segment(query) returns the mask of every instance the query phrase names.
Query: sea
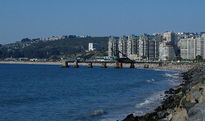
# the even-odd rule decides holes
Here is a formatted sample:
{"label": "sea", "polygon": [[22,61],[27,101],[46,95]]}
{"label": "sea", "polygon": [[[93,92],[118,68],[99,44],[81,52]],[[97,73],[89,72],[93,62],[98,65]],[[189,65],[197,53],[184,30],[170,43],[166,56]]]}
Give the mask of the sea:
{"label": "sea", "polygon": [[78,68],[61,68],[57,65],[46,65],[12,64],[0,64],[0,121],[110,121],[123,120],[128,115],[132,113],[135,115],[143,115],[146,113],[153,111],[153,109],[159,106],[164,96],[164,91],[181,83],[179,76],[181,72],[173,71],[166,71],[150,69],[129,69],[131,68],[116,69],[112,67],[106,68],[102,68],[98,67],[90,68],[86,66],[81,66]]}

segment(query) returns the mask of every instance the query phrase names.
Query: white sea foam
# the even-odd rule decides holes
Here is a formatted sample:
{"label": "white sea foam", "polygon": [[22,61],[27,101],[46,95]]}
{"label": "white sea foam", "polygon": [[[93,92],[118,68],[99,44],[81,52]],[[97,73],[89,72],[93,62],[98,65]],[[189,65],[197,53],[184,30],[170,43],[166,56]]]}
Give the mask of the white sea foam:
{"label": "white sea foam", "polygon": [[145,80],[149,83],[156,81],[154,80],[156,79],[153,79],[149,80]]}
{"label": "white sea foam", "polygon": [[167,80],[171,83],[170,84],[175,86],[180,84],[182,80],[179,75],[181,73],[175,73],[171,74],[169,73],[165,73],[164,76],[166,79]]}
{"label": "white sea foam", "polygon": [[86,120],[90,118],[91,117],[93,117],[105,114],[105,111],[102,109],[97,109],[99,110],[94,110],[94,111],[89,113],[86,115],[81,116],[75,119],[78,121]]}
{"label": "white sea foam", "polygon": [[90,113],[89,116],[96,116],[104,114],[106,112],[102,109],[98,109],[100,110],[96,110]]}
{"label": "white sea foam", "polygon": [[138,115],[143,115],[149,112],[150,112],[159,105],[160,105],[161,102],[164,96],[164,91],[160,91],[160,92],[155,93],[151,95],[151,96],[147,98],[142,102],[135,105],[135,107],[137,110],[132,114],[137,115],[140,116]]}
{"label": "white sea foam", "polygon": [[177,79],[179,77],[179,73],[169,74],[171,73],[165,73],[164,77],[165,75],[165,77]]}
{"label": "white sea foam", "polygon": [[158,69],[152,69],[155,71],[166,71],[168,70]]}
{"label": "white sea foam", "polygon": [[136,108],[138,108],[151,103],[156,103],[154,102],[159,101],[163,98],[164,94],[164,91],[160,91],[160,92],[155,93],[149,97],[144,100],[144,101],[140,103],[135,105]]}

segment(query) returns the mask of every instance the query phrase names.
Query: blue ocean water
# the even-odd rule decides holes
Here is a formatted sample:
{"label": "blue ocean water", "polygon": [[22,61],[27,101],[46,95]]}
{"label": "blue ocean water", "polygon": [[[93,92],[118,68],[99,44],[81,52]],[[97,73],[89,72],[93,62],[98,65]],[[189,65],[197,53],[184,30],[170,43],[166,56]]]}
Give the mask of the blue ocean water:
{"label": "blue ocean water", "polygon": [[131,69],[127,68],[121,69],[95,67],[91,69],[85,67],[81,67],[77,69],[73,68],[61,68],[55,65],[35,65],[13,64],[0,64],[0,121],[110,121],[121,120],[131,113],[137,115],[141,115],[152,110],[159,104],[163,96],[163,92],[173,86],[179,84],[178,77],[179,72],[154,70],[148,69]]}

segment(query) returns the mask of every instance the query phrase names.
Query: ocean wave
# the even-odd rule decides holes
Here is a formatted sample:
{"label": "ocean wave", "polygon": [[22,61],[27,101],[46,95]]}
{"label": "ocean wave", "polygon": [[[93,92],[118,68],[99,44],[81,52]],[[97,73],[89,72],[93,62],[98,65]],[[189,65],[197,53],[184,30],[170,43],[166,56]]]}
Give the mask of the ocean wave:
{"label": "ocean wave", "polygon": [[155,103],[157,101],[161,100],[164,96],[164,91],[160,91],[160,92],[155,93],[149,97],[147,98],[142,102],[138,104],[137,103],[135,107],[138,108],[151,103]]}
{"label": "ocean wave", "polygon": [[155,82],[155,79],[150,79],[152,80],[145,80],[149,83]]}
{"label": "ocean wave", "polygon": [[174,78],[175,79],[179,78],[179,73],[169,74],[171,73],[165,73],[164,76],[170,78]]}
{"label": "ocean wave", "polygon": [[88,116],[92,117],[95,116],[101,115],[105,113],[106,112],[102,109],[98,109],[100,110],[96,110],[88,114]]}
{"label": "ocean wave", "polygon": [[182,78],[180,77],[180,73],[176,73],[170,74],[171,73],[166,73],[163,75],[166,79],[167,80],[171,83],[170,84],[175,86],[180,84],[182,82]]}
{"label": "ocean wave", "polygon": [[155,71],[166,71],[168,70],[158,69],[152,69]]}
{"label": "ocean wave", "polygon": [[142,102],[135,105],[136,110],[137,109],[133,114],[136,115],[144,115],[144,114],[149,112],[151,111],[158,106],[161,102],[164,96],[165,96],[164,91],[160,91],[160,92],[155,93],[151,95],[151,96],[147,98],[143,101]]}
{"label": "ocean wave", "polygon": [[106,113],[103,109],[97,109],[99,110],[95,110],[87,114],[82,116],[82,114],[80,117],[76,118],[77,121],[88,120],[89,118],[102,115]]}

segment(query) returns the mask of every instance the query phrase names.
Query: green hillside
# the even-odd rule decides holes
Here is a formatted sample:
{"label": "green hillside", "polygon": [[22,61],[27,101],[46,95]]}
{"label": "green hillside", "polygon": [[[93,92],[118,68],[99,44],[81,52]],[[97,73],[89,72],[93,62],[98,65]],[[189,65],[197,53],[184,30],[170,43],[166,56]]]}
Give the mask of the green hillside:
{"label": "green hillside", "polygon": [[[26,43],[22,42],[12,44],[4,45],[0,47],[0,58],[11,58],[9,57],[18,58],[24,57],[29,58],[57,58],[70,56],[73,57],[77,55],[84,56],[86,56],[86,58],[89,58],[96,54],[99,55],[105,55],[106,50],[107,52],[108,37],[87,37],[85,38],[68,38],[61,40],[49,41],[29,42],[31,43],[25,42]],[[88,48],[88,43],[90,42],[97,43],[99,46],[99,50],[95,52],[90,52],[90,54],[85,52]]]}

